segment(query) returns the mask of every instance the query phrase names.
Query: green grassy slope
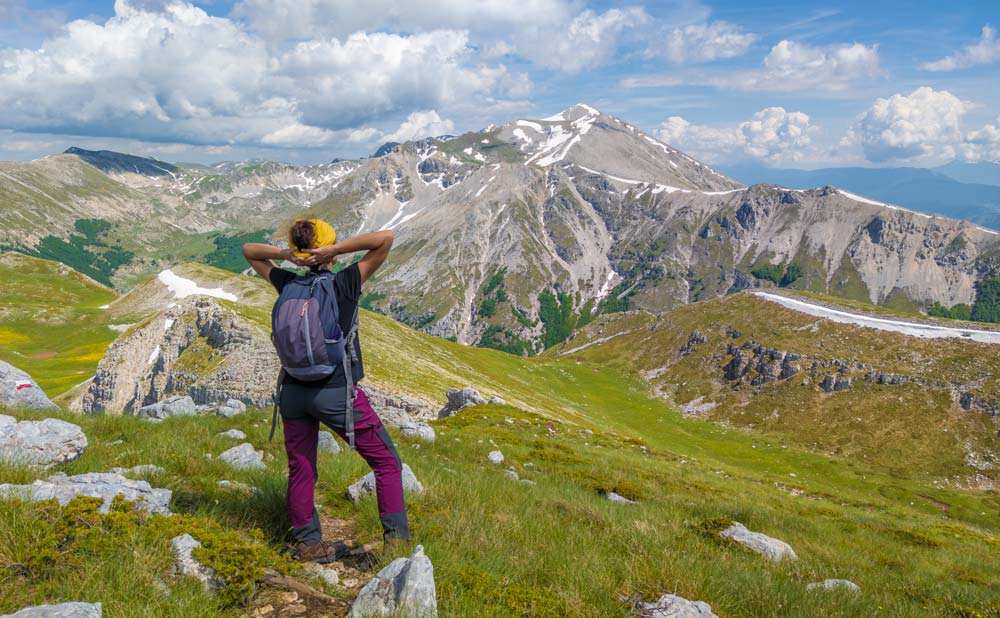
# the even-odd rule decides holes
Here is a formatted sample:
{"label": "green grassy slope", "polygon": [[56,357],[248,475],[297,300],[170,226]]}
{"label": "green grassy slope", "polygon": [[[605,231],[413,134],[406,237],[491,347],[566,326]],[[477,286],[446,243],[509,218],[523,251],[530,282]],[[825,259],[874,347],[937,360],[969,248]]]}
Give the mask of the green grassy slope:
{"label": "green grassy slope", "polygon": [[0,257],[0,359],[19,367],[33,376],[50,397],[54,397],[92,376],[108,345],[114,340],[116,333],[107,327],[107,312],[99,308],[115,299],[116,293],[62,265],[13,253],[2,253]]}
{"label": "green grassy slope", "polygon": [[[989,415],[962,410],[958,394],[967,391],[986,398],[1000,394],[1000,367],[994,346],[953,339],[930,340],[834,323],[799,313],[750,295],[740,295],[678,308],[659,320],[645,313],[602,319],[550,354],[555,357],[565,353],[581,362],[606,363],[625,371],[647,372],[652,386],[680,405],[700,398],[718,405],[703,416],[779,437],[785,441],[825,453],[846,455],[882,465],[899,476],[961,480],[972,472],[965,464],[966,451],[995,452],[997,425]],[[732,357],[726,348],[752,341],[773,349],[803,354],[799,375],[760,386],[737,386],[723,379],[723,369]],[[864,379],[871,370],[909,376],[924,384],[881,385]],[[853,382],[849,392],[824,393],[817,383],[828,374],[848,376]],[[709,339],[685,356],[680,350],[696,330]],[[833,361],[847,363],[851,368],[840,374]],[[827,366],[810,372],[813,363]]]}
{"label": "green grassy slope", "polygon": [[[498,394],[514,406],[480,406],[434,424],[439,438],[431,445],[393,434],[404,458],[429,490],[410,500],[413,531],[434,562],[442,616],[629,616],[618,594],[654,597],[666,591],[709,602],[720,616],[947,616],[995,615],[1000,601],[1000,496],[995,492],[962,491],[907,476],[878,460],[810,452],[772,434],[753,434],[682,416],[633,373],[630,363],[659,362],[656,348],[636,333],[670,333],[662,323],[654,332],[650,316],[631,315],[599,325],[571,345],[627,330],[605,351],[598,344],[572,355],[551,354],[530,359],[455,344],[418,333],[377,314],[364,313],[361,329],[369,381],[440,402],[446,388],[473,385],[486,395]],[[237,419],[178,418],[153,426],[130,417],[64,417],[82,425],[92,444],[80,459],[57,469],[72,473],[151,463],[167,468],[149,480],[175,490],[174,510],[237,532],[258,527],[268,548],[255,559],[269,561],[283,542],[284,457],[280,437],[266,443],[267,412],[252,411]],[[248,604],[226,605],[189,584],[170,579],[167,538],[127,531],[109,531],[109,548],[73,553],[77,566],[36,565],[28,569],[0,568],[0,612],[43,600],[76,599],[101,600],[117,616],[244,616]],[[323,515],[355,520],[360,542],[380,537],[373,499],[356,507],[343,497],[345,487],[366,471],[360,457],[322,455],[318,491]],[[789,542],[801,557],[797,563],[773,564],[739,547],[722,544],[710,533],[722,517]],[[28,533],[37,516],[27,505],[0,505],[0,565],[18,563],[44,540],[44,528]],[[205,457],[233,445],[214,434],[232,427],[244,430],[253,444],[273,457],[263,473],[236,473]],[[176,271],[211,279],[254,300],[240,309],[249,319],[266,320],[268,292],[262,282],[192,266]],[[754,319],[748,305],[726,305],[739,297],[696,306],[708,320]],[[805,592],[806,583],[832,577],[850,578],[862,587],[861,594]],[[220,477],[252,483],[262,491],[254,497],[219,490]],[[23,469],[0,466],[0,482],[26,482],[38,476]],[[795,317],[771,312],[774,344],[783,343],[777,325],[796,326]],[[599,492],[612,490],[639,501],[639,505],[612,504]],[[499,447],[508,459],[502,467],[492,466],[485,454]],[[853,342],[847,332],[823,331],[829,341]],[[509,466],[535,486],[509,480],[502,471]],[[167,582],[171,595],[157,591],[157,578]],[[885,350],[886,360],[904,349]],[[77,570],[89,577],[66,577]]]}

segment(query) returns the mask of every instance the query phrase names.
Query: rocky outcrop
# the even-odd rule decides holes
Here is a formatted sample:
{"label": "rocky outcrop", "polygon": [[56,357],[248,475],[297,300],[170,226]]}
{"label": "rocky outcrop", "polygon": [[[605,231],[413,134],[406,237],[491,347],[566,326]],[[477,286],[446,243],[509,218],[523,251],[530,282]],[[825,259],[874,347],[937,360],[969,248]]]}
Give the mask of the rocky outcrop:
{"label": "rocky outcrop", "polygon": [[381,571],[367,584],[359,592],[347,618],[372,618],[391,615],[400,618],[437,618],[437,600],[433,566],[429,558],[425,555],[423,547],[418,545],[410,557],[396,559]]}
{"label": "rocky outcrop", "polygon": [[246,440],[246,435],[243,431],[236,429],[231,429],[224,432],[217,434],[218,436],[233,439],[242,440]]}
{"label": "rocky outcrop", "polygon": [[263,460],[263,451],[254,449],[253,445],[249,443],[242,443],[223,452],[218,458],[222,461],[237,469],[265,469],[266,466]]}
{"label": "rocky outcrop", "polygon": [[275,376],[280,368],[266,328],[248,320],[210,298],[191,297],[125,333],[111,345],[80,405],[83,412],[131,413],[172,396],[189,396],[196,405],[232,400],[264,408],[272,402]]}
{"label": "rocky outcrop", "polygon": [[462,389],[449,389],[447,392],[447,402],[444,407],[439,410],[438,414],[438,418],[445,418],[454,414],[467,407],[478,405],[486,404],[487,402],[478,391],[471,387],[467,387]]}
{"label": "rocky outcrop", "polygon": [[708,339],[704,334],[699,331],[693,331],[688,339],[679,351],[682,356],[685,356],[693,352],[697,346],[707,343]]}
{"label": "rocky outcrop", "polygon": [[245,403],[236,399],[229,399],[217,409],[217,415],[224,418],[230,418],[237,415],[245,413],[247,408]]}
{"label": "rocky outcrop", "polygon": [[637,504],[637,502],[624,497],[619,494],[615,492],[611,491],[606,493],[606,499],[612,502],[623,504]]}
{"label": "rocky outcrop", "polygon": [[792,548],[787,543],[760,533],[751,531],[737,521],[719,533],[722,538],[731,540],[767,557],[769,560],[777,562],[785,559],[797,560],[797,556]]}
{"label": "rocky outcrop", "polygon": [[192,577],[200,581],[206,590],[212,590],[221,589],[225,583],[218,575],[216,570],[203,564],[194,557],[193,552],[196,548],[201,547],[201,543],[189,534],[185,533],[171,539],[171,545],[174,557],[174,572],[178,575]]}
{"label": "rocky outcrop", "polygon": [[8,463],[39,465],[59,464],[74,460],[80,456],[89,443],[80,426],[57,419],[52,418],[39,421],[18,421],[13,417],[0,414],[0,461]]}
{"label": "rocky outcrop", "polygon": [[103,618],[103,608],[101,603],[68,602],[57,604],[37,606],[22,609],[12,614],[4,614],[1,618]]}
{"label": "rocky outcrop", "polygon": [[330,431],[320,431],[318,438],[318,450],[336,454],[340,452],[341,450],[340,446],[335,437]]}
{"label": "rocky outcrop", "polygon": [[[375,490],[375,479],[373,471],[368,474],[347,488],[347,495],[354,503],[358,502],[366,496],[374,494]],[[405,492],[418,494],[424,492],[424,487],[418,480],[407,463],[402,464],[402,480],[403,488]]]}
{"label": "rocky outcrop", "polygon": [[961,393],[960,400],[960,406],[967,411],[974,411],[994,416],[1000,415],[1000,405],[995,397],[979,395],[969,392]]}
{"label": "rocky outcrop", "polygon": [[798,354],[769,348],[752,341],[747,341],[741,347],[731,343],[727,345],[727,352],[732,358],[723,368],[724,378],[728,381],[759,386],[778,380],[785,380],[798,374],[801,369],[799,363],[802,357]]}
{"label": "rocky outcrop", "polygon": [[56,408],[29,374],[8,363],[0,361],[0,407],[40,409]]}
{"label": "rocky outcrop", "polygon": [[25,499],[32,502],[54,499],[64,506],[76,496],[85,496],[103,499],[99,512],[108,514],[112,502],[115,496],[121,496],[128,501],[137,502],[136,507],[152,513],[170,515],[169,505],[172,493],[169,489],[151,487],[148,482],[129,479],[121,475],[113,473],[87,473],[73,476],[62,474],[53,475],[46,480],[37,480],[29,485],[0,484],[0,497]]}
{"label": "rocky outcrop", "polygon": [[664,594],[654,603],[648,603],[640,602],[636,603],[640,618],[719,618],[712,610],[710,605],[701,601],[690,601],[682,597],[672,594]]}

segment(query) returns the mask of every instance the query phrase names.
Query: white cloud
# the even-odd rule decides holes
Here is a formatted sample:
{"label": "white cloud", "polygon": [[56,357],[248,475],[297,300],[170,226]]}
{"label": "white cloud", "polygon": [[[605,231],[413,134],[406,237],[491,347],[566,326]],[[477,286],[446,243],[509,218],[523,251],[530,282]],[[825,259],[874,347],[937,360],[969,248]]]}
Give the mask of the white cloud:
{"label": "white cloud", "polygon": [[988,161],[1000,163],[1000,116],[998,116],[995,124],[987,124],[981,129],[970,132],[966,135],[965,141],[960,148],[962,158],[969,161]]}
{"label": "white cloud", "polygon": [[929,71],[948,71],[965,68],[982,64],[990,64],[1000,61],[1000,41],[996,36],[996,30],[988,25],[982,28],[981,37],[978,43],[968,46],[957,52],[939,60],[923,64],[922,69]]}
{"label": "white cloud", "polygon": [[877,45],[866,46],[858,43],[819,47],[786,40],[782,40],[772,48],[763,61],[763,69],[729,74],[720,79],[709,80],[717,85],[747,89],[785,91],[807,90],[842,91],[861,80],[874,78],[884,73],[880,67]]}
{"label": "white cloud", "polygon": [[442,119],[436,111],[432,110],[411,113],[395,132],[384,136],[384,141],[403,142],[417,139],[454,133],[454,126],[451,120]]}
{"label": "white cloud", "polygon": [[345,140],[350,143],[365,143],[372,140],[381,134],[378,130],[370,127],[367,127],[350,131]]}
{"label": "white cloud", "polygon": [[265,41],[228,18],[214,17],[184,0],[155,1],[160,10],[145,9],[126,0],[116,0],[114,16],[102,24],[78,19],[36,49],[0,49],[0,126],[25,131],[131,138],[199,144],[256,144],[287,147],[311,147],[329,144],[345,129],[354,129],[370,122],[391,120],[411,111],[488,100],[507,91],[526,92],[525,76],[511,75],[504,66],[477,63],[465,32],[438,30],[408,36],[383,33],[356,33],[341,41],[336,39],[303,41],[284,51],[275,51]]}
{"label": "white cloud", "polygon": [[512,40],[512,48],[517,50],[518,54],[541,66],[556,69],[568,73],[576,73],[601,66],[609,62],[617,50],[622,36],[629,31],[649,22],[650,16],[640,7],[628,7],[621,9],[615,8],[599,14],[591,10],[584,10],[562,28],[549,31],[542,29],[533,29],[522,31]]}
{"label": "white cloud", "polygon": [[947,91],[937,91],[929,87],[919,87],[908,95],[896,94],[888,98],[880,98],[860,116],[845,139],[845,143],[860,144],[867,159],[874,162],[897,161],[923,162],[930,163],[947,161],[955,157],[957,149],[962,141],[961,118],[969,110],[970,105]]}
{"label": "white cloud", "polygon": [[694,24],[672,30],[665,34],[663,43],[656,45],[649,51],[653,54],[663,54],[671,63],[680,64],[690,62],[695,63],[706,62],[718,59],[735,57],[743,54],[756,39],[756,35],[743,32],[740,27],[725,21],[717,21],[709,23]]}
{"label": "white cloud", "polygon": [[383,29],[417,32],[444,29],[505,33],[527,26],[563,23],[571,20],[576,2],[569,0],[521,0],[514,2],[507,0],[409,0],[403,3],[396,0],[240,0],[233,9],[234,16],[245,20],[250,28],[279,43],[288,39],[343,38],[356,32]]}
{"label": "white cloud", "polygon": [[712,162],[750,157],[766,161],[772,164],[789,164],[803,161],[815,154],[812,137],[818,130],[812,123],[808,115],[802,112],[789,112],[781,107],[769,107],[755,113],[752,119],[730,127],[713,127],[693,124],[678,116],[671,117],[662,123],[657,133],[660,138],[674,146]]}

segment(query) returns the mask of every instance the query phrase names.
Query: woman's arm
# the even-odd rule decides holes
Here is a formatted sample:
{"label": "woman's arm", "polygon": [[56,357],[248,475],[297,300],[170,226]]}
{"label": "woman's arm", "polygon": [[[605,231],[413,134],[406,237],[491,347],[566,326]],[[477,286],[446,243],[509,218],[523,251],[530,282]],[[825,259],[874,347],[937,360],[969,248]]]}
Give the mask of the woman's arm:
{"label": "woman's arm", "polygon": [[243,247],[243,255],[252,268],[263,278],[269,281],[269,275],[274,266],[271,260],[286,260],[295,263],[302,262],[294,257],[291,249],[284,249],[271,245],[260,243],[246,243]]}
{"label": "woman's arm", "polygon": [[393,231],[385,230],[359,235],[334,244],[306,251],[313,256],[305,261],[306,265],[324,264],[332,261],[339,255],[361,251],[368,251],[358,264],[362,283],[366,281],[384,262],[391,248],[394,238]]}

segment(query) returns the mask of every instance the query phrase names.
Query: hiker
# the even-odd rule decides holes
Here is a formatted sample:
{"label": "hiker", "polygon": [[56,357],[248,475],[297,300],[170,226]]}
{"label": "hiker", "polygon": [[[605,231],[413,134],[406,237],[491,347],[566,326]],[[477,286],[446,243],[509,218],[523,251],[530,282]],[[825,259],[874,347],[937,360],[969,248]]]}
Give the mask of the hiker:
{"label": "hiker", "polygon": [[[296,221],[289,232],[289,249],[258,243],[244,244],[243,253],[251,267],[280,292],[272,317],[273,339],[283,366],[275,399],[275,416],[280,412],[289,467],[287,506],[292,526],[292,554],[301,561],[325,563],[340,559],[349,551],[345,544],[324,541],[314,501],[314,488],[318,478],[316,463],[319,427],[321,423],[333,430],[364,458],[374,472],[378,506],[386,544],[410,538],[402,485],[402,464],[394,444],[359,383],[364,376],[360,341],[357,337],[358,306],[363,283],[384,263],[394,239],[391,231],[370,232],[337,243],[335,230],[323,220],[306,219]],[[331,270],[338,256],[366,250],[364,257],[336,273]],[[276,266],[270,260],[284,260],[308,269],[303,276]],[[346,414],[350,402],[353,414]]]}

